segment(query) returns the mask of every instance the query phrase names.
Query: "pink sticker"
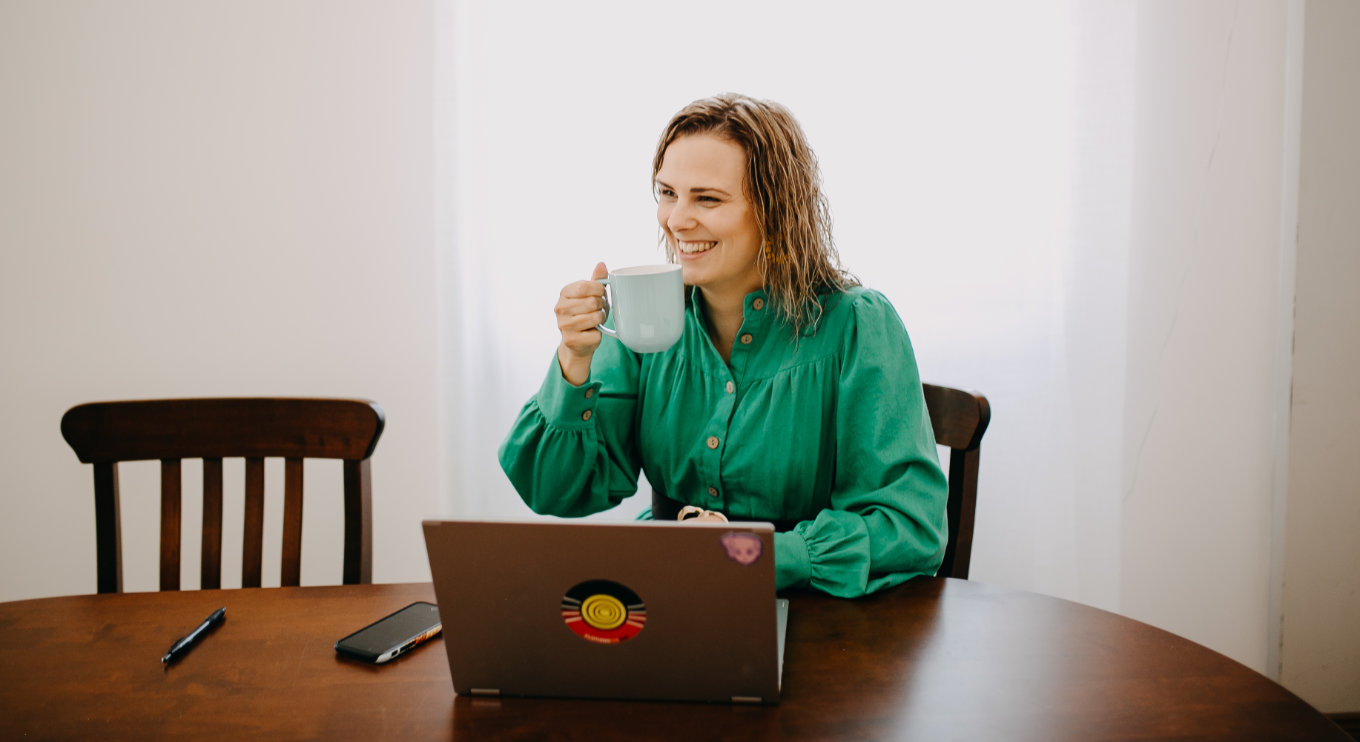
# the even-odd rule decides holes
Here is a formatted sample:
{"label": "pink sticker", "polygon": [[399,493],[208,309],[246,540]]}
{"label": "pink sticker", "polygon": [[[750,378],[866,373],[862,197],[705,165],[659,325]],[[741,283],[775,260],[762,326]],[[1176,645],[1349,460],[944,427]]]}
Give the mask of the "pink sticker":
{"label": "pink sticker", "polygon": [[748,566],[759,560],[763,553],[763,543],[757,534],[747,532],[728,532],[722,536],[721,540],[728,558],[744,566]]}

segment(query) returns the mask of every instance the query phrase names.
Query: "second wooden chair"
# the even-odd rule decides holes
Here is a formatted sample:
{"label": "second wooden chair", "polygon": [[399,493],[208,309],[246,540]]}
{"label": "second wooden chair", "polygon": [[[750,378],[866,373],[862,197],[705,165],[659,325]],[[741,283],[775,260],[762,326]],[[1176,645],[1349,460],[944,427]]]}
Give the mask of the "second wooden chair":
{"label": "second wooden chair", "polygon": [[975,516],[981,439],[990,422],[990,407],[987,398],[981,394],[930,384],[922,385],[937,444],[949,448],[947,517],[948,521],[948,542],[942,565],[936,573],[940,576],[966,579],[969,573]]}
{"label": "second wooden chair", "polygon": [[212,398],[106,402],[77,405],[66,412],[61,421],[62,434],[82,462],[93,464],[96,520],[97,588],[100,593],[122,592],[122,556],[117,463],[125,461],[161,460],[160,590],[180,589],[181,460],[202,458],[204,483],[201,588],[209,589],[221,586],[223,458],[245,459],[245,482],[242,587],[260,587],[262,574],[265,458],[283,458],[285,480],[281,585],[294,586],[300,582],[304,458],[341,459],[344,473],[344,584],[371,583],[371,485],[370,458],[384,427],[384,410],[367,400],[280,398]]}

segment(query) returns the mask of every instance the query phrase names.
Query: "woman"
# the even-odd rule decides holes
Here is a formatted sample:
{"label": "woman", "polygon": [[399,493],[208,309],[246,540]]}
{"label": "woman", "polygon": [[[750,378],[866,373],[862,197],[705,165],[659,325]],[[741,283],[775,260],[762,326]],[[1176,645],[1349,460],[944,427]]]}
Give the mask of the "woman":
{"label": "woman", "polygon": [[862,287],[839,266],[816,160],[792,114],[776,103],[729,94],[694,102],[675,115],[659,141],[653,164],[653,181],[667,257],[680,264],[688,293],[684,335],[661,354],[636,354],[594,328],[602,321],[605,266],[598,263],[590,279],[565,286],[555,307],[562,341],[542,387],[523,409],[500,450],[501,465],[526,503],[536,512],[577,517],[610,508],[636,492],[639,468],[654,487],[652,515],[671,519],[684,506],[723,513],[730,519],[774,521],[777,589],[809,587],[842,597],[859,596],[936,570],[944,554],[946,490],[910,341],[899,317],[883,295]]}

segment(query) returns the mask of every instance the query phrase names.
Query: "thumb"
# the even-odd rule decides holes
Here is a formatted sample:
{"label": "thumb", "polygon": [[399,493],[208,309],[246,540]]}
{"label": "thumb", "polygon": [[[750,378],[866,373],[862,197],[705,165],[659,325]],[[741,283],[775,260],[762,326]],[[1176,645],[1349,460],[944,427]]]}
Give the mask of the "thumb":
{"label": "thumb", "polygon": [[597,280],[605,278],[608,276],[608,270],[604,262],[598,262],[591,274],[591,280]]}

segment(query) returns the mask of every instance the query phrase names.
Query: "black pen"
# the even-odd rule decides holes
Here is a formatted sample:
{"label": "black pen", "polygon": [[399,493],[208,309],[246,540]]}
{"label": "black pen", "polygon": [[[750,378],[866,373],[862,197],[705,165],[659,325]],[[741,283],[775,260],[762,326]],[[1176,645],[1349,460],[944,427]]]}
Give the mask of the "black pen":
{"label": "black pen", "polygon": [[222,623],[225,617],[225,606],[215,611],[190,633],[174,642],[162,659],[162,663],[169,663],[178,659],[188,652],[201,638],[214,628]]}

